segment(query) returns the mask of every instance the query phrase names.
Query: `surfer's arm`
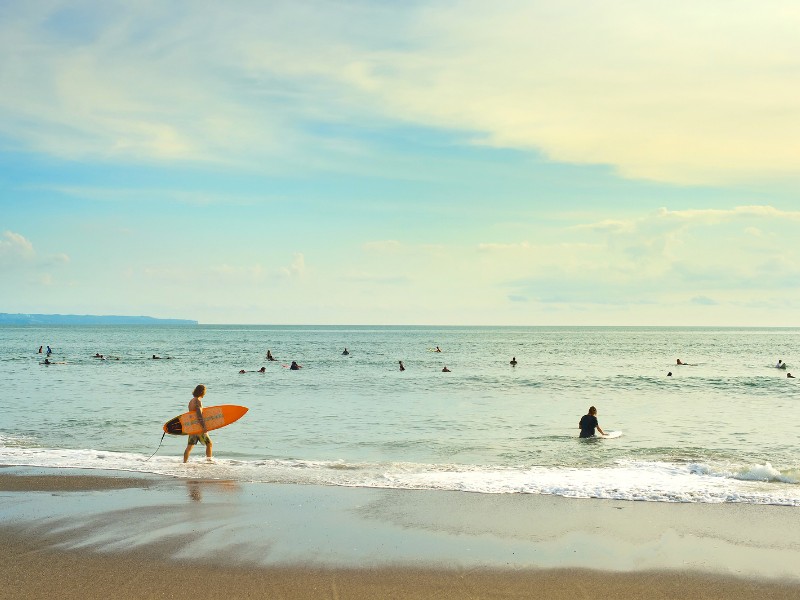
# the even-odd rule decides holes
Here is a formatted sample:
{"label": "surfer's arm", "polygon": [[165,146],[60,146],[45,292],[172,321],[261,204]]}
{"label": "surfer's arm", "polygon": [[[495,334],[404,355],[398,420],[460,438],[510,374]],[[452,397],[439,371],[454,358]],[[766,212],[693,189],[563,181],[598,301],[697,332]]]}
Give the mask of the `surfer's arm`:
{"label": "surfer's arm", "polygon": [[206,433],[207,431],[206,425],[202,414],[202,409],[198,405],[195,409],[198,419],[203,431],[203,433]]}
{"label": "surfer's arm", "polygon": [[598,431],[599,431],[601,435],[606,435],[602,429],[601,429],[599,425],[596,426],[596,427]]}

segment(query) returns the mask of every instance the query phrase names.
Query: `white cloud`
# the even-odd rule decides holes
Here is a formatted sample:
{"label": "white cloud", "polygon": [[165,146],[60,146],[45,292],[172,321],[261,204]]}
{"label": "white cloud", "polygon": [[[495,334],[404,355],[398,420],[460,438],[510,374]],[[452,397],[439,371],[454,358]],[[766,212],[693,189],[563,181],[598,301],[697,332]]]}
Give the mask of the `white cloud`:
{"label": "white cloud", "polygon": [[36,255],[32,243],[22,235],[11,231],[5,230],[0,238],[0,263],[10,263],[21,260],[26,261],[32,260]]}
{"label": "white cloud", "polygon": [[800,221],[800,211],[785,211],[769,206],[750,205],[752,206],[741,206],[730,209],[696,209],[673,211],[663,208],[659,209],[658,217],[668,219],[675,219],[686,222],[694,222],[717,223],[737,218],[760,219],[784,219]]}
{"label": "white cloud", "polygon": [[528,241],[525,241],[517,243],[480,243],[478,246],[478,250],[482,252],[527,250],[531,247]]}
{"label": "white cloud", "polygon": [[294,256],[290,264],[279,269],[280,274],[285,277],[292,278],[303,277],[306,272],[306,267],[304,255],[298,252],[294,254]]}
{"label": "white cloud", "polygon": [[[615,0],[594,4],[573,0],[543,4],[514,0],[498,3],[469,0],[408,5],[348,3],[239,3],[187,2],[104,5],[88,2],[19,3],[5,8],[0,41],[5,66],[0,74],[0,132],[26,148],[67,157],[160,161],[183,160],[275,165],[302,155],[308,166],[336,158],[334,136],[315,133],[308,123],[415,124],[466,132],[475,143],[540,151],[556,162],[611,165],[625,176],[681,183],[726,183],[744,180],[796,180],[800,165],[800,78],[795,76],[800,48],[800,10],[793,1],[708,3],[676,0],[664,6]],[[336,166],[344,169],[360,151],[356,146]]]}

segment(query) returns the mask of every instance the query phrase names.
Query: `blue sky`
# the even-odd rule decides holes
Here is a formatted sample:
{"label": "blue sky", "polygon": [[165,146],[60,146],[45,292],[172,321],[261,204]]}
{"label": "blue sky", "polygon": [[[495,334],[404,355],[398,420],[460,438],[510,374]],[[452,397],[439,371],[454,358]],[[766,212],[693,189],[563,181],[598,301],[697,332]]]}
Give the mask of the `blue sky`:
{"label": "blue sky", "polygon": [[205,323],[310,323],[576,325],[799,325],[800,286],[800,9],[795,2],[584,2],[538,2],[136,2],[38,1],[0,4],[0,312],[129,314],[196,319]]}

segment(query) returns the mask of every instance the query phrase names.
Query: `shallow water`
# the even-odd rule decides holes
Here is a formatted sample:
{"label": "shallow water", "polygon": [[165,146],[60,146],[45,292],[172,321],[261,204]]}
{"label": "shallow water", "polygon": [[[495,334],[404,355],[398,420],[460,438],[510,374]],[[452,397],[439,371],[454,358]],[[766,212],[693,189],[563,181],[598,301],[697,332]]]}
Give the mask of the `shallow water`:
{"label": "shallow water", "polygon": [[[800,455],[795,420],[800,384],[773,366],[780,357],[793,371],[800,329],[635,328],[517,328],[178,326],[0,327],[0,381],[4,409],[0,415],[0,464],[117,469],[190,477],[380,487],[463,490],[488,493],[537,493],[569,496],[671,501],[800,504]],[[197,382],[209,386],[204,405],[241,404],[251,409],[240,422],[212,433],[216,458],[209,464],[197,448],[189,465],[180,463],[186,438],[168,436],[154,459],[144,461],[157,448],[164,421],[184,411]],[[592,403],[603,429],[624,431],[620,438],[578,440],[577,422]],[[55,351],[52,359],[67,363],[44,367],[36,350],[49,344]],[[284,367],[294,359],[304,366],[299,372]],[[264,360],[269,348],[278,362]],[[112,358],[102,361],[92,357],[98,352]],[[676,358],[693,364],[677,367]]]}

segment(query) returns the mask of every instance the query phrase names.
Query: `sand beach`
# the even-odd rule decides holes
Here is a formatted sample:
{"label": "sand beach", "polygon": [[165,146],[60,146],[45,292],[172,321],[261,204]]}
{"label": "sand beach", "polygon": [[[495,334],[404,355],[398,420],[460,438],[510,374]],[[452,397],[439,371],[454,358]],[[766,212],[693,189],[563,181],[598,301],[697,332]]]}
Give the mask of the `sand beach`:
{"label": "sand beach", "polygon": [[739,504],[687,504],[576,499],[526,494],[482,494],[190,480],[68,469],[0,468],[0,542],[4,548],[0,598],[106,598],[110,595],[143,598],[308,598],[571,598],[601,595],[619,598],[796,598],[800,592],[800,525],[796,508]]}

